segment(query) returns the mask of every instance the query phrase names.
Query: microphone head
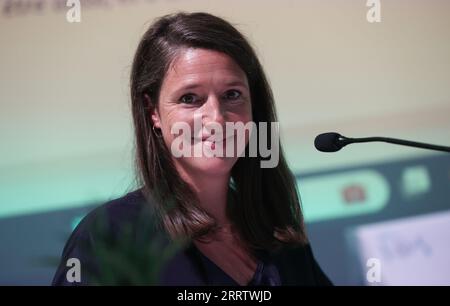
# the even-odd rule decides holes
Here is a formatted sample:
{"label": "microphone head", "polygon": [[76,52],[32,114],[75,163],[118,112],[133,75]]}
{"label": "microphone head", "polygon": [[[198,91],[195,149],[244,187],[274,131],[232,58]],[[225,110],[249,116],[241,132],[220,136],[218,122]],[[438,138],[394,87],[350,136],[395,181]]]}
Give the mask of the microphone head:
{"label": "microphone head", "polygon": [[325,133],[318,135],[315,139],[314,144],[316,149],[322,152],[335,152],[340,150],[345,144],[341,143],[340,138],[343,137],[339,134],[334,132],[328,132],[330,133]]}

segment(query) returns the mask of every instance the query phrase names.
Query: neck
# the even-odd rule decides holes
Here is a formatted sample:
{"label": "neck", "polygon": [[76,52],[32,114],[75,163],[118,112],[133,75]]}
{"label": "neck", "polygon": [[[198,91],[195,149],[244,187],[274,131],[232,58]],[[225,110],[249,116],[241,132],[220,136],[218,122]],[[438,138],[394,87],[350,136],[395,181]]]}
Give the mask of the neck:
{"label": "neck", "polygon": [[229,221],[226,212],[227,200],[229,184],[230,174],[224,175],[213,175],[209,176],[204,174],[193,174],[189,173],[180,167],[177,168],[181,176],[192,188],[198,198],[201,207],[216,220],[218,226],[223,227],[229,226]]}

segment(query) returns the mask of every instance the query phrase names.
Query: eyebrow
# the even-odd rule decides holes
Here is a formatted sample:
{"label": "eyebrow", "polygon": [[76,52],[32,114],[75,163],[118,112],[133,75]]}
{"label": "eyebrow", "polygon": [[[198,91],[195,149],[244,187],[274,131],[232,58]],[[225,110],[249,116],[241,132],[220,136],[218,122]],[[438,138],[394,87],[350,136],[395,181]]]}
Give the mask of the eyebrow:
{"label": "eyebrow", "polygon": [[[200,87],[201,87],[201,84],[195,83],[191,83],[177,89],[176,92],[188,90],[193,89]],[[226,86],[238,86],[246,88],[248,88],[248,87],[244,82],[237,80],[232,80],[234,81],[226,82],[223,84]]]}
{"label": "eyebrow", "polygon": [[236,80],[237,81],[233,81],[227,82],[224,84],[227,86],[237,86],[246,87],[247,89],[247,85],[244,82]]}

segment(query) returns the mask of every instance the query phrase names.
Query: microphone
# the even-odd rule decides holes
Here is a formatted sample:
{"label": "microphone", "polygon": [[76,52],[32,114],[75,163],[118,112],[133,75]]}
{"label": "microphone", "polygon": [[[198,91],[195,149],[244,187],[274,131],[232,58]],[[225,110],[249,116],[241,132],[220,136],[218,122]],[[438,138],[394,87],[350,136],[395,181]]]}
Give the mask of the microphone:
{"label": "microphone", "polygon": [[315,139],[314,144],[317,150],[324,152],[336,152],[345,146],[352,143],[375,142],[383,142],[414,147],[433,150],[446,152],[450,152],[450,147],[429,144],[398,139],[382,137],[353,138],[345,137],[335,132],[330,132],[318,135]]}

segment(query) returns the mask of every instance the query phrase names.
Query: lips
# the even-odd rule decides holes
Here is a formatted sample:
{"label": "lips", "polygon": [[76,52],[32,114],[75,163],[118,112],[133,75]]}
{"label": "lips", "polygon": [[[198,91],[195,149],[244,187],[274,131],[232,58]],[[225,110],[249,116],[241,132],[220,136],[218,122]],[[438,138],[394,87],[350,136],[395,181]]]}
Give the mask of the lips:
{"label": "lips", "polygon": [[209,135],[205,136],[202,136],[202,138],[191,138],[195,141],[210,142],[212,143],[223,142],[227,140],[229,138],[232,138],[233,136],[228,137],[228,138],[224,138],[219,140],[211,139],[209,138],[214,138],[213,135]]}

